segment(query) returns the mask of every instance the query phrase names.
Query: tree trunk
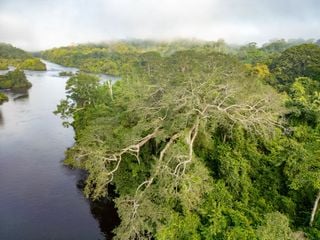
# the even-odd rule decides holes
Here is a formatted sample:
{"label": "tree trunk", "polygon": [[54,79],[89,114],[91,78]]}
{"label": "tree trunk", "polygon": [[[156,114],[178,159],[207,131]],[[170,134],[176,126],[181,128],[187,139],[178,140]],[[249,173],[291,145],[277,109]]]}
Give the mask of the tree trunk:
{"label": "tree trunk", "polygon": [[313,209],[311,214],[310,225],[311,227],[313,224],[313,222],[317,211],[320,198],[320,191],[319,191],[316,199],[314,203]]}

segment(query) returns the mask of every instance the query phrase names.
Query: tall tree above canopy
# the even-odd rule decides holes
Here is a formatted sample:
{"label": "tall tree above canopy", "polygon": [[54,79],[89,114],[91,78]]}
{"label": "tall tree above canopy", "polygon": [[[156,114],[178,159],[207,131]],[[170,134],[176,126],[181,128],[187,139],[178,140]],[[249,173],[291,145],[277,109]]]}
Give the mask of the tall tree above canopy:
{"label": "tall tree above canopy", "polygon": [[307,77],[311,78],[315,80],[320,80],[320,46],[313,44],[304,44],[292,47],[283,52],[280,57],[276,58],[272,63],[270,67],[271,72],[274,73],[276,78],[280,85],[288,86],[294,82],[297,77]]}
{"label": "tall tree above canopy", "polygon": [[[217,53],[201,53],[193,51],[181,51],[169,57],[161,57],[156,54],[144,54],[140,62],[134,66],[139,69],[113,85],[112,94],[105,85],[98,86],[94,83],[94,89],[87,91],[86,81],[76,81],[80,76],[71,78],[68,84],[69,88],[68,101],[63,101],[58,110],[61,114],[76,113],[75,124],[77,128],[77,143],[69,152],[67,161],[74,166],[83,168],[89,172],[84,194],[95,199],[106,195],[108,184],[115,184],[120,195],[116,202],[122,222],[117,231],[118,239],[141,239],[156,235],[157,231],[171,220],[174,215],[178,216],[183,212],[190,215],[190,221],[197,221],[192,212],[200,203],[205,194],[211,189],[210,184],[212,179],[201,157],[196,154],[196,146],[201,146],[203,141],[212,141],[212,136],[218,128],[224,129],[225,138],[232,138],[232,128],[241,127],[250,134],[267,135],[278,125],[278,116],[282,113],[281,98],[272,88],[262,84],[258,79],[248,77],[242,65],[230,56]],[[84,88],[89,95],[85,97],[92,100],[84,105],[78,94],[82,94]],[[85,119],[85,124],[78,124]]]}

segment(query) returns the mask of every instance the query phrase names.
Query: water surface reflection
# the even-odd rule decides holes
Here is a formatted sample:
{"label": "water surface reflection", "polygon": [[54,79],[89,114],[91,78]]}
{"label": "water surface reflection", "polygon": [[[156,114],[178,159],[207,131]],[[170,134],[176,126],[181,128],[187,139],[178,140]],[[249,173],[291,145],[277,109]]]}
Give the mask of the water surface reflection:
{"label": "water surface reflection", "polygon": [[56,239],[61,240],[68,239],[105,239],[99,228],[99,224],[92,215],[89,204],[75,184],[80,178],[79,171],[72,171],[62,166],[61,161],[64,157],[64,151],[73,144],[73,129],[63,127],[60,119],[52,113],[60,99],[64,98],[64,89],[67,78],[58,76],[60,71],[70,71],[70,69],[54,64],[46,62],[48,71],[44,72],[25,71],[26,75],[32,86],[28,91],[20,92],[8,92],[9,101],[0,106],[0,239],[9,240],[21,239],[28,240]]}

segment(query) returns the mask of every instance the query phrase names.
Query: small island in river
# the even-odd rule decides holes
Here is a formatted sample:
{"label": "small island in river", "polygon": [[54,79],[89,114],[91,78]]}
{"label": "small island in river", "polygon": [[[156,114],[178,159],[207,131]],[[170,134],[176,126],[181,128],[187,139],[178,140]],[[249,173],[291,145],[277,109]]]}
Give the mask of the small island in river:
{"label": "small island in river", "polygon": [[8,101],[8,98],[4,93],[0,92],[0,105],[5,102]]}
{"label": "small island in river", "polygon": [[73,76],[74,74],[70,71],[63,71],[59,73],[59,76]]}
{"label": "small island in river", "polygon": [[[13,90],[11,91],[20,90],[24,90],[29,89],[32,85],[27,79],[25,73],[21,70],[17,69],[13,71],[9,71],[6,75],[0,75],[0,90]],[[6,94],[2,92],[0,92],[0,105],[5,102],[9,100]]]}
{"label": "small island in river", "polygon": [[12,90],[25,89],[29,89],[32,85],[27,79],[23,71],[17,69],[13,71],[9,71],[7,74],[3,75],[0,75],[0,89],[8,89]]}
{"label": "small island in river", "polygon": [[[0,75],[0,90],[13,90],[11,91],[20,90],[24,90],[29,89],[32,85],[27,79],[25,74],[22,70],[42,71],[46,71],[46,65],[38,58],[33,57],[30,53],[28,53],[21,49],[15,47],[9,44],[4,43],[0,43],[0,70],[10,70],[3,75]],[[7,95],[3,92],[0,92],[0,105],[5,102],[9,100]]]}

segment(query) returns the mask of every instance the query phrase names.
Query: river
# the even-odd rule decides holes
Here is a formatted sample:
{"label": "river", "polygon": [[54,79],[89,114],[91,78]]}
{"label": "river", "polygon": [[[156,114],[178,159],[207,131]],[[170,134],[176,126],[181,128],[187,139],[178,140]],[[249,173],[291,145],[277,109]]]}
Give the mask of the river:
{"label": "river", "polygon": [[68,78],[59,76],[60,71],[76,71],[76,69],[63,67],[49,62],[45,62],[48,70],[43,72],[25,71],[27,77],[33,86],[25,93],[8,93],[9,102],[0,105],[0,240],[28,240],[47,239],[67,240],[75,239],[80,240],[103,239],[107,238],[99,226],[103,225],[101,216],[92,214],[95,212],[77,187],[77,182],[80,177],[80,171],[71,170],[63,166],[61,162],[64,157],[64,151],[74,143],[72,128],[64,128],[60,119],[52,113],[60,99],[65,97],[65,84]]}

